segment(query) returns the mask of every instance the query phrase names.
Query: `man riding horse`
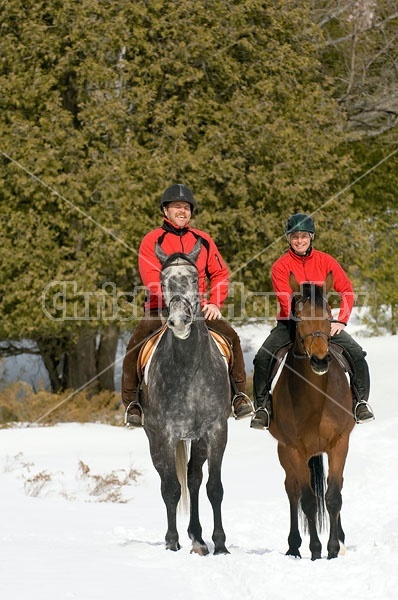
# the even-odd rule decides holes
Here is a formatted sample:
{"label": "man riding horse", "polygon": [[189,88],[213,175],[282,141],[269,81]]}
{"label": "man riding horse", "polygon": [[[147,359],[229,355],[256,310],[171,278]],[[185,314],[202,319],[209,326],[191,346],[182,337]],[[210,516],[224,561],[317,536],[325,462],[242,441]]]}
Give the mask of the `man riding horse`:
{"label": "man riding horse", "polygon": [[[160,207],[164,217],[163,225],[151,231],[143,238],[139,250],[138,261],[141,278],[148,291],[145,307],[145,315],[137,325],[128,343],[122,369],[122,400],[126,409],[125,418],[126,425],[130,427],[142,427],[142,410],[137,393],[139,382],[137,370],[137,361],[140,350],[145,340],[162,327],[161,315],[165,307],[160,282],[161,265],[155,253],[155,245],[159,244],[165,253],[169,255],[178,252],[189,253],[199,238],[203,245],[196,264],[199,272],[199,282],[203,315],[209,328],[226,337],[231,345],[233,356],[231,371],[232,401],[232,411],[237,420],[251,415],[253,410],[251,401],[245,393],[246,376],[243,355],[238,335],[227,321],[221,318],[221,308],[228,294],[229,271],[215,243],[207,233],[191,227],[189,223],[195,208],[195,202],[191,190],[183,184],[173,184],[164,191],[161,198]],[[209,298],[206,298],[206,279],[209,279]]]}
{"label": "man riding horse", "polygon": [[289,277],[292,272],[299,284],[309,282],[320,284],[325,282],[327,274],[331,271],[333,276],[334,290],[340,295],[341,303],[338,319],[332,320],[330,334],[333,342],[341,346],[351,368],[351,385],[353,396],[353,410],[356,423],[363,423],[373,420],[374,416],[368,404],[370,385],[369,369],[365,358],[366,354],[359,344],[344,330],[350,316],[354,302],[354,294],[352,284],[340,264],[330,255],[313,248],[312,244],[315,234],[314,220],[308,215],[297,213],[288,218],[285,231],[290,247],[272,266],[271,274],[273,287],[280,305],[280,311],[277,317],[277,324],[263,344],[254,359],[254,400],[256,411],[250,426],[256,429],[268,429],[272,411],[271,392],[271,374],[276,354],[280,348],[288,344],[291,338],[289,323],[291,290],[289,286]]}

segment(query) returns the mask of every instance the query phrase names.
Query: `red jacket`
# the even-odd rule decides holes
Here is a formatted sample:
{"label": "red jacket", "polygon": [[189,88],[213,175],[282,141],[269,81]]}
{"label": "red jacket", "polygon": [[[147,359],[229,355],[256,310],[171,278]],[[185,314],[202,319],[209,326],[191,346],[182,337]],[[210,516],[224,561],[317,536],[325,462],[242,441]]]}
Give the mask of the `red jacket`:
{"label": "red jacket", "polygon": [[290,249],[277,260],[273,265],[271,271],[272,283],[280,305],[280,310],[277,316],[277,320],[288,319],[290,314],[290,299],[292,291],[289,285],[289,280],[290,272],[293,272],[299,284],[306,282],[315,283],[322,286],[325,282],[327,274],[332,271],[334,283],[333,288],[340,296],[341,301],[339,314],[337,320],[343,323],[347,323],[353,307],[355,298],[352,284],[345,272],[338,262],[330,255],[312,248],[311,253],[307,256],[300,256],[296,254]]}
{"label": "red jacket", "polygon": [[[205,240],[196,263],[199,275],[199,290],[202,300],[202,304],[211,303],[221,308],[228,294],[229,271],[217,248],[216,244],[208,234],[202,231],[188,227],[181,229],[175,228],[169,220],[165,219],[163,226],[150,231],[143,239],[140,246],[138,262],[141,278],[148,291],[145,309],[156,309],[164,307],[160,281],[161,264],[155,254],[155,243],[159,242],[164,252],[169,255],[178,252],[189,253],[193,248],[199,236]],[[207,278],[210,284],[210,296],[206,299],[207,285]]]}

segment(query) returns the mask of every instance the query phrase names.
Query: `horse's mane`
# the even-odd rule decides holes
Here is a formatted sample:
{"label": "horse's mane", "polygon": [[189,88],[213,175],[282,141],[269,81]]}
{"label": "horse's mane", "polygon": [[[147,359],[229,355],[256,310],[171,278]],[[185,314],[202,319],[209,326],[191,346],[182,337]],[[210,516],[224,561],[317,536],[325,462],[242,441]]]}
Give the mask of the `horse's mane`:
{"label": "horse's mane", "polygon": [[320,286],[313,283],[305,282],[300,287],[300,293],[293,293],[292,300],[292,314],[294,314],[297,301],[298,302],[304,302],[308,300],[313,301],[315,306],[321,307],[325,307],[325,299],[323,286]]}
{"label": "horse's mane", "polygon": [[303,283],[303,295],[304,299],[314,299],[315,306],[320,306],[320,307],[324,306],[325,302],[324,291],[324,286],[317,285],[312,283]]}
{"label": "horse's mane", "polygon": [[177,252],[168,256],[162,265],[162,270],[166,268],[179,259],[182,259],[190,265],[195,267],[196,269],[197,267],[195,263],[195,262],[190,259],[188,255],[181,252]]}

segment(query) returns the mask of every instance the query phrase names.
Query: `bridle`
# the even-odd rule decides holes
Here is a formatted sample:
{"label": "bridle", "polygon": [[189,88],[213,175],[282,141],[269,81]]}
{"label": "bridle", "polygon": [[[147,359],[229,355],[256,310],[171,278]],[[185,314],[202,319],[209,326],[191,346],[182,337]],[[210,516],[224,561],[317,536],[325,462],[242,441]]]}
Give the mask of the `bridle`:
{"label": "bridle", "polygon": [[[304,353],[303,355],[293,354],[297,358],[306,358],[310,359],[312,355],[312,346],[315,340],[322,337],[326,338],[328,348],[331,338],[330,334],[320,330],[315,330],[315,331],[308,333],[304,335],[298,335],[299,340],[300,340]],[[302,297],[298,299],[297,298],[296,303],[302,302],[303,306],[311,298],[307,297]],[[308,350],[305,344],[305,340],[310,337],[312,338]],[[296,322],[303,321],[303,319],[294,315],[294,319]],[[330,309],[328,309],[329,318],[330,316]]]}
{"label": "bridle", "polygon": [[179,294],[174,294],[176,295],[172,296],[169,302],[168,306],[166,306],[167,313],[169,316],[170,312],[170,308],[173,302],[181,302],[184,304],[184,308],[189,316],[189,320],[192,322],[193,321],[195,316],[195,312],[193,308],[191,303],[183,296]]}
{"label": "bridle", "polygon": [[[173,302],[181,302],[184,304],[184,308],[186,312],[189,317],[190,322],[194,321],[197,305],[193,306],[188,299],[179,293],[172,296],[166,308],[167,314],[170,315],[170,308]],[[186,255],[182,253],[176,253],[169,256],[163,264],[162,267],[162,272],[170,268],[177,267],[181,266],[181,262],[177,264],[173,262],[177,259],[182,259],[189,265],[194,267],[197,272],[197,267],[195,263]],[[163,294],[164,296],[164,288],[163,283],[161,285]]]}
{"label": "bridle", "polygon": [[[307,334],[303,336],[299,336],[299,338],[303,348],[304,354],[307,358],[311,358],[312,352],[312,345],[314,342],[316,338],[325,337],[327,342],[328,347],[331,339],[331,338],[330,334],[328,334],[322,331],[318,330],[315,331]],[[305,339],[309,337],[313,338],[312,339],[309,346],[309,350],[305,345]]]}

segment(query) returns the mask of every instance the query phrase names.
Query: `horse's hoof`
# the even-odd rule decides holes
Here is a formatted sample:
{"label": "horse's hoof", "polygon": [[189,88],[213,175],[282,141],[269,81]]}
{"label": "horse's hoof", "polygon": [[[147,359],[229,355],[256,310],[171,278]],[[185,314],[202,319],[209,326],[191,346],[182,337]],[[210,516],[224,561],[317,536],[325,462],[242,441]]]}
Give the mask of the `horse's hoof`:
{"label": "horse's hoof", "polygon": [[193,543],[192,546],[190,553],[193,554],[197,554],[201,556],[205,556],[209,554],[209,550],[206,544],[197,543]]}
{"label": "horse's hoof", "polygon": [[286,556],[292,556],[292,557],[301,559],[301,555],[299,551],[300,550],[290,550],[290,549],[286,552]]}
{"label": "horse's hoof", "polygon": [[223,547],[217,548],[214,549],[214,555],[218,555],[223,554],[225,555],[230,554],[230,553],[224,545]]}
{"label": "horse's hoof", "polygon": [[166,550],[177,551],[181,549],[179,542],[175,542],[177,543],[166,543]]}

